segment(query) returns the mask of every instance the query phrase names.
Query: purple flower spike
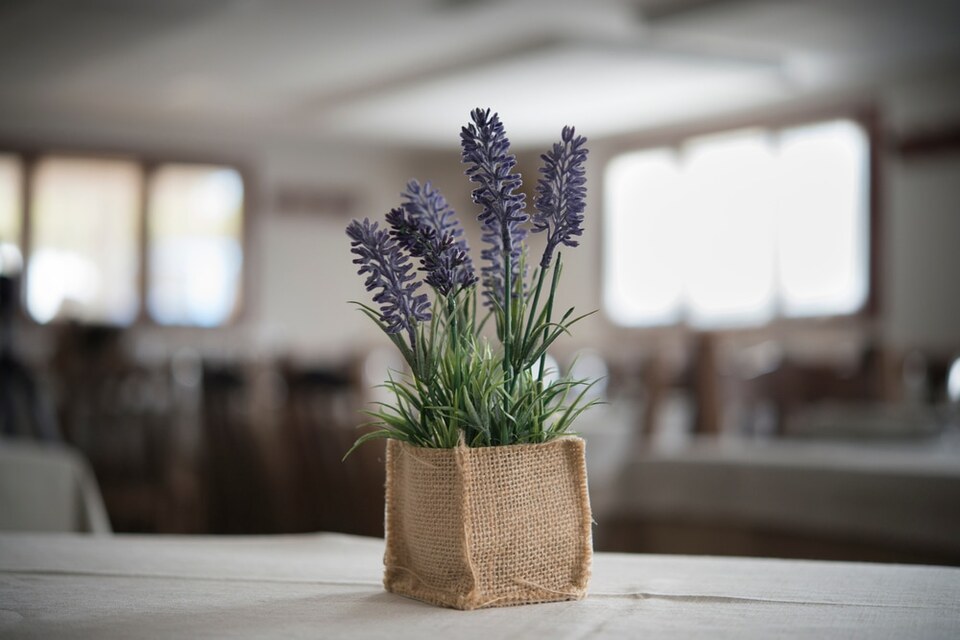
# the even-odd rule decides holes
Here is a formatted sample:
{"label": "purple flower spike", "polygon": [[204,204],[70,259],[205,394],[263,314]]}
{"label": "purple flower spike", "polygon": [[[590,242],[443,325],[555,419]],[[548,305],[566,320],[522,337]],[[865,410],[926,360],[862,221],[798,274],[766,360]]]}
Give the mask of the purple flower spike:
{"label": "purple flower spike", "polygon": [[[427,274],[426,281],[444,295],[474,285],[477,280],[462,229],[454,216],[454,212],[440,193],[428,182],[422,185],[415,180],[411,180],[402,196],[405,201],[402,206],[406,216],[402,217],[392,212],[393,220],[388,215],[388,221],[394,229],[393,236],[415,256],[423,258],[422,265]],[[426,244],[423,248],[413,246],[417,233]],[[419,231],[411,234],[416,226]],[[409,230],[405,233],[401,230],[405,228]]]}
{"label": "purple flower spike", "polygon": [[446,296],[476,282],[468,256],[455,240],[451,231],[438,232],[420,217],[408,210],[397,208],[387,214],[386,219],[391,228],[390,236],[412,256],[420,259],[421,269],[426,275],[424,281],[442,295]]}
{"label": "purple flower spike", "polygon": [[512,172],[516,162],[515,156],[509,153],[509,142],[497,114],[478,108],[471,112],[472,124],[461,129],[462,161],[469,165],[465,173],[477,186],[472,193],[474,202],[483,208],[478,218],[483,230],[482,240],[488,245],[480,255],[489,263],[482,268],[482,281],[488,306],[497,301],[502,304],[505,298],[502,256],[510,255],[514,281],[520,277],[520,259],[526,231],[521,225],[529,219],[524,210],[524,194],[515,192],[521,185],[520,175]]}
{"label": "purple flower spike", "polygon": [[586,183],[584,166],[589,151],[584,146],[587,138],[575,135],[574,127],[563,127],[561,142],[554,144],[551,151],[541,156],[545,165],[539,170],[544,176],[538,181],[535,205],[537,212],[533,217],[533,232],[547,231],[547,244],[540,263],[541,268],[549,268],[555,248],[561,244],[572,247],[578,246],[578,241],[573,237],[582,235],[583,214],[585,209]]}
{"label": "purple flower spike", "polygon": [[432,187],[431,183],[427,182],[422,185],[417,180],[410,180],[402,196],[404,200],[403,208],[439,233],[448,231],[456,238],[462,237],[463,231],[454,216],[454,212],[440,192]]}
{"label": "purple flower spike", "polygon": [[387,230],[379,230],[378,225],[364,218],[363,223],[355,220],[349,224],[346,231],[351,240],[351,252],[359,257],[352,262],[361,266],[358,275],[369,274],[364,283],[367,291],[379,290],[373,297],[373,301],[380,305],[381,319],[386,326],[386,332],[392,334],[407,330],[411,343],[415,342],[415,322],[430,320],[429,301],[425,294],[416,295],[415,291],[420,286],[420,282],[413,282],[412,266],[398,244],[390,236]]}

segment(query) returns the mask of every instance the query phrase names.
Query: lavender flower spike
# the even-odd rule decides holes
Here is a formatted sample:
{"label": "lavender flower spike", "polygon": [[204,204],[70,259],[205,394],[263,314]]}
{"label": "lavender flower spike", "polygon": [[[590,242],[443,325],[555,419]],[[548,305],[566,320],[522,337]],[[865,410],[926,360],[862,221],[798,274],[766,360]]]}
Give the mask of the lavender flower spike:
{"label": "lavender flower spike", "polygon": [[404,200],[403,208],[411,214],[422,220],[425,224],[439,233],[449,231],[455,238],[459,238],[463,235],[463,231],[456,219],[454,212],[440,192],[428,181],[422,185],[417,180],[412,180],[407,183],[406,189],[401,196]]}
{"label": "lavender flower spike", "polygon": [[[474,285],[477,280],[467,244],[463,237],[463,230],[454,216],[454,212],[438,190],[434,189],[429,181],[422,185],[415,180],[411,180],[402,196],[404,200],[403,207],[406,217],[391,212],[387,219],[393,228],[392,235],[411,251],[412,256],[423,258],[422,269],[428,273],[426,281],[444,295]],[[413,246],[418,236],[426,243],[422,248]],[[404,239],[403,227],[408,229]],[[412,234],[415,226],[419,231]],[[428,260],[434,266],[427,266]]]}
{"label": "lavender flower spike", "polygon": [[512,264],[511,277],[516,281],[519,277],[519,267],[523,241],[527,231],[520,225],[529,219],[524,210],[524,194],[515,192],[521,184],[520,175],[512,172],[516,162],[515,156],[509,153],[509,142],[497,114],[478,108],[471,112],[472,123],[461,130],[462,160],[469,165],[466,174],[477,186],[472,193],[474,202],[482,206],[482,211],[478,217],[483,231],[482,239],[488,245],[480,254],[489,263],[482,268],[482,281],[488,306],[495,301],[502,303],[505,298],[503,256],[509,256]]}
{"label": "lavender flower spike", "polygon": [[[412,256],[420,259],[421,269],[426,275],[424,281],[442,295],[447,296],[475,283],[476,279],[466,253],[456,242],[450,231],[439,233],[421,218],[407,210],[396,208],[387,213],[386,219],[391,228],[390,236]],[[464,268],[469,265],[469,271]]]}
{"label": "lavender flower spike", "polygon": [[561,244],[572,247],[579,246],[574,237],[582,235],[583,213],[585,209],[586,180],[583,166],[588,154],[585,137],[575,135],[574,127],[563,127],[560,143],[554,143],[551,151],[541,156],[545,165],[539,170],[544,176],[538,181],[535,205],[537,212],[533,216],[533,232],[547,231],[547,243],[539,265],[544,269],[550,266],[554,250]]}
{"label": "lavender flower spike", "polygon": [[355,220],[349,224],[346,231],[351,240],[351,252],[359,257],[352,262],[361,266],[358,275],[369,274],[364,283],[367,291],[379,290],[373,297],[373,301],[380,305],[381,319],[386,326],[386,333],[393,334],[406,330],[412,344],[416,341],[415,322],[430,320],[429,303],[426,294],[415,295],[415,291],[420,286],[420,282],[411,282],[414,278],[408,258],[386,230],[380,230],[377,225],[364,218],[363,223]]}

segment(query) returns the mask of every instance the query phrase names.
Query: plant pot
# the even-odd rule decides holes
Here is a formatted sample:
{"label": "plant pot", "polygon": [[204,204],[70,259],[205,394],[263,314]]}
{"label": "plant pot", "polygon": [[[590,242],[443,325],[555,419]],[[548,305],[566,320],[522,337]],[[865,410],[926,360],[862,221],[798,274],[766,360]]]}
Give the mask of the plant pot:
{"label": "plant pot", "polygon": [[437,605],[465,609],[582,599],[586,595],[592,560],[591,514],[588,495],[583,439],[564,436],[546,443],[472,448],[435,449],[416,447],[397,440],[388,440],[386,463],[386,541],[384,586],[388,591]]}

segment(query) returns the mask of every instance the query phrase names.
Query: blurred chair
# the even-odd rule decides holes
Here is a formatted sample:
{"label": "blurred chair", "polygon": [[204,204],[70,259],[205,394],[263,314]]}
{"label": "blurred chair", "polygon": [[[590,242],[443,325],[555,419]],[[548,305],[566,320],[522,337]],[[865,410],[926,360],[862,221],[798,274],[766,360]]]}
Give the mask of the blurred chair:
{"label": "blurred chair", "polygon": [[315,368],[286,367],[285,376],[289,393],[285,407],[284,431],[291,468],[291,494],[298,506],[296,521],[291,523],[297,531],[333,531],[372,536],[383,536],[384,492],[384,441],[371,442],[356,450],[344,461],[343,456],[364,430],[355,427],[365,419],[358,411],[363,405],[355,364],[347,367]]}
{"label": "blurred chair", "polygon": [[75,450],[64,445],[43,444],[26,440],[0,439],[0,530],[8,531],[52,532],[77,532],[99,534],[111,534],[111,527],[97,483],[85,459]]}
{"label": "blurred chair", "polygon": [[47,374],[56,391],[59,421],[66,441],[81,451],[95,471],[113,526],[117,531],[147,533],[199,531],[202,525],[199,472],[193,458],[186,458],[183,443],[183,423],[187,415],[199,411],[199,387],[186,390],[174,381],[172,367],[163,362],[143,363],[129,350],[127,331],[116,327],[68,323],[50,329],[57,332],[56,346]]}
{"label": "blurred chair", "polygon": [[209,532],[217,534],[260,534],[278,532],[277,521],[262,444],[259,440],[251,409],[250,396],[251,386],[248,373],[242,365],[205,363],[203,367],[203,467],[206,478],[207,526]]}
{"label": "blurred chair", "polygon": [[22,311],[19,305],[20,297],[19,278],[4,273],[3,255],[0,255],[0,378],[3,382],[0,386],[0,436],[25,437],[58,442],[61,438],[54,409],[47,390],[31,368],[21,360],[15,349],[15,324]]}

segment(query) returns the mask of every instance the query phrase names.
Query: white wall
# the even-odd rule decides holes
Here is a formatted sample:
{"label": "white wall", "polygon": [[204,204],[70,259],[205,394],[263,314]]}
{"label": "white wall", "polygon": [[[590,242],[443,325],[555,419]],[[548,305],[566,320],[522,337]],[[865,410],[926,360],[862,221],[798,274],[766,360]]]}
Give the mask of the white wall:
{"label": "white wall", "polygon": [[887,220],[889,265],[886,271],[886,335],[893,343],[902,346],[915,346],[948,351],[960,349],[960,151],[949,154],[898,160],[889,169],[890,182]]}
{"label": "white wall", "polygon": [[[953,149],[902,156],[887,154],[884,209],[886,262],[884,275],[884,332],[890,343],[903,347],[918,347],[956,353],[960,351],[960,149]],[[887,125],[896,137],[907,137],[948,125],[955,131],[960,124],[960,86],[955,72],[918,79],[892,87],[883,95]]]}
{"label": "white wall", "polygon": [[[896,142],[927,131],[960,126],[960,83],[955,82],[956,72],[949,70],[843,97],[819,96],[809,99],[812,110],[834,101],[839,104],[873,102],[879,111],[883,133],[881,193],[882,244],[880,294],[882,309],[876,328],[885,341],[897,348],[923,348],[947,354],[960,352],[960,149],[900,157]],[[602,176],[604,163],[624,146],[620,139],[593,141],[588,174],[591,189],[588,204],[586,230],[580,249],[565,252],[565,286],[561,299],[564,305],[574,304],[581,310],[602,308]],[[682,341],[678,335],[669,331],[637,332],[616,328],[602,313],[584,322],[574,333],[570,346],[589,345],[604,348],[612,355],[651,345]],[[803,111],[802,102],[773,105],[772,109]],[[811,334],[815,340],[830,336],[830,329],[813,327]],[[870,322],[860,329],[873,331]]]}
{"label": "white wall", "polygon": [[[955,150],[942,154],[900,158],[891,146],[891,140],[960,120],[960,95],[948,72],[884,87],[873,92],[887,136],[883,168],[883,244],[880,331],[894,346],[930,348],[947,352],[960,349],[960,154]],[[257,330],[276,344],[310,352],[337,354],[379,338],[364,319],[359,317],[342,301],[365,296],[359,278],[354,275],[343,231],[346,220],[289,218],[266,211],[258,261],[263,268]],[[349,163],[318,156],[276,155],[267,159],[263,176],[268,184],[294,178],[309,182],[314,176],[350,184],[360,179],[359,188],[368,195],[370,216],[380,219],[385,211],[399,202],[398,194],[409,177],[434,181],[461,216],[476,260],[481,249],[475,218],[477,209],[470,200],[471,185],[464,175],[457,149],[409,157],[377,153],[358,153]],[[602,166],[620,144],[618,140],[595,140],[588,169],[590,188],[584,235],[579,248],[564,250],[564,278],[557,306],[563,309],[574,305],[580,313],[600,309],[559,342],[561,355],[584,346],[597,347],[615,355],[674,338],[668,332],[643,335],[613,326],[602,312]],[[538,151],[521,152],[518,168],[522,171],[529,200],[538,175]],[[539,243],[534,236],[532,253],[539,255]]]}
{"label": "white wall", "polygon": [[[327,145],[295,140],[247,139],[174,128],[160,129],[113,122],[58,122],[3,122],[0,137],[54,146],[126,148],[176,156],[202,155],[242,161],[252,169],[251,242],[247,265],[251,278],[245,316],[237,327],[214,332],[137,328],[137,344],[145,353],[168,352],[173,345],[186,344],[229,356],[281,353],[303,358],[338,358],[364,346],[386,343],[371,324],[346,302],[351,299],[370,300],[354,270],[344,229],[350,216],[286,213],[273,209],[277,188],[313,186],[345,189],[356,195],[359,205],[355,215],[380,219],[398,200],[407,179],[433,180],[466,221],[475,259],[479,258],[479,234],[474,221],[477,210],[468,197],[472,186],[462,174],[458,150],[413,154],[384,149]],[[898,346],[923,346],[947,351],[960,349],[960,153],[955,150],[944,154],[903,158],[885,153],[883,313],[880,326],[886,338]],[[590,185],[585,233],[580,248],[564,251],[565,271],[558,307],[576,306],[578,311],[601,309],[602,239],[601,178],[603,163],[620,144],[617,140],[594,140],[588,172]],[[900,136],[960,120],[960,91],[948,72],[880,89],[876,94],[885,128]],[[592,345],[617,354],[664,336],[646,336],[613,327],[601,313],[582,322],[561,345],[561,352]],[[537,154],[521,153],[520,165],[530,194],[537,179]]]}
{"label": "white wall", "polygon": [[[0,125],[0,138],[16,146],[40,149],[121,152],[167,159],[199,159],[237,163],[246,170],[248,198],[246,223],[249,236],[245,266],[249,278],[241,319],[229,328],[210,330],[134,326],[131,347],[147,359],[164,357],[181,346],[195,347],[207,354],[227,358],[279,353],[305,359],[336,358],[349,354],[355,347],[386,342],[373,326],[346,302],[351,299],[367,300],[360,277],[356,276],[345,228],[351,217],[339,214],[284,212],[276,210],[278,188],[333,190],[349,194],[357,203],[356,217],[379,217],[394,204],[406,179],[404,154],[394,150],[196,130],[189,127],[145,125],[133,122],[34,119],[29,121],[6,118]],[[27,324],[21,332],[23,350],[42,359],[50,351],[50,332]]]}
{"label": "white wall", "polygon": [[[355,345],[381,341],[372,324],[349,304],[348,299],[370,302],[352,260],[345,228],[351,217],[342,215],[302,214],[276,211],[266,202],[258,227],[254,273],[256,277],[256,300],[252,318],[256,340],[264,346],[305,357],[346,355]],[[261,167],[262,181],[267,191],[279,185],[311,185],[345,189],[357,195],[358,208],[354,215],[379,219],[393,205],[406,178],[401,172],[403,164],[400,157],[383,151],[338,152],[333,154],[319,150],[313,153],[276,153],[265,157]]]}

